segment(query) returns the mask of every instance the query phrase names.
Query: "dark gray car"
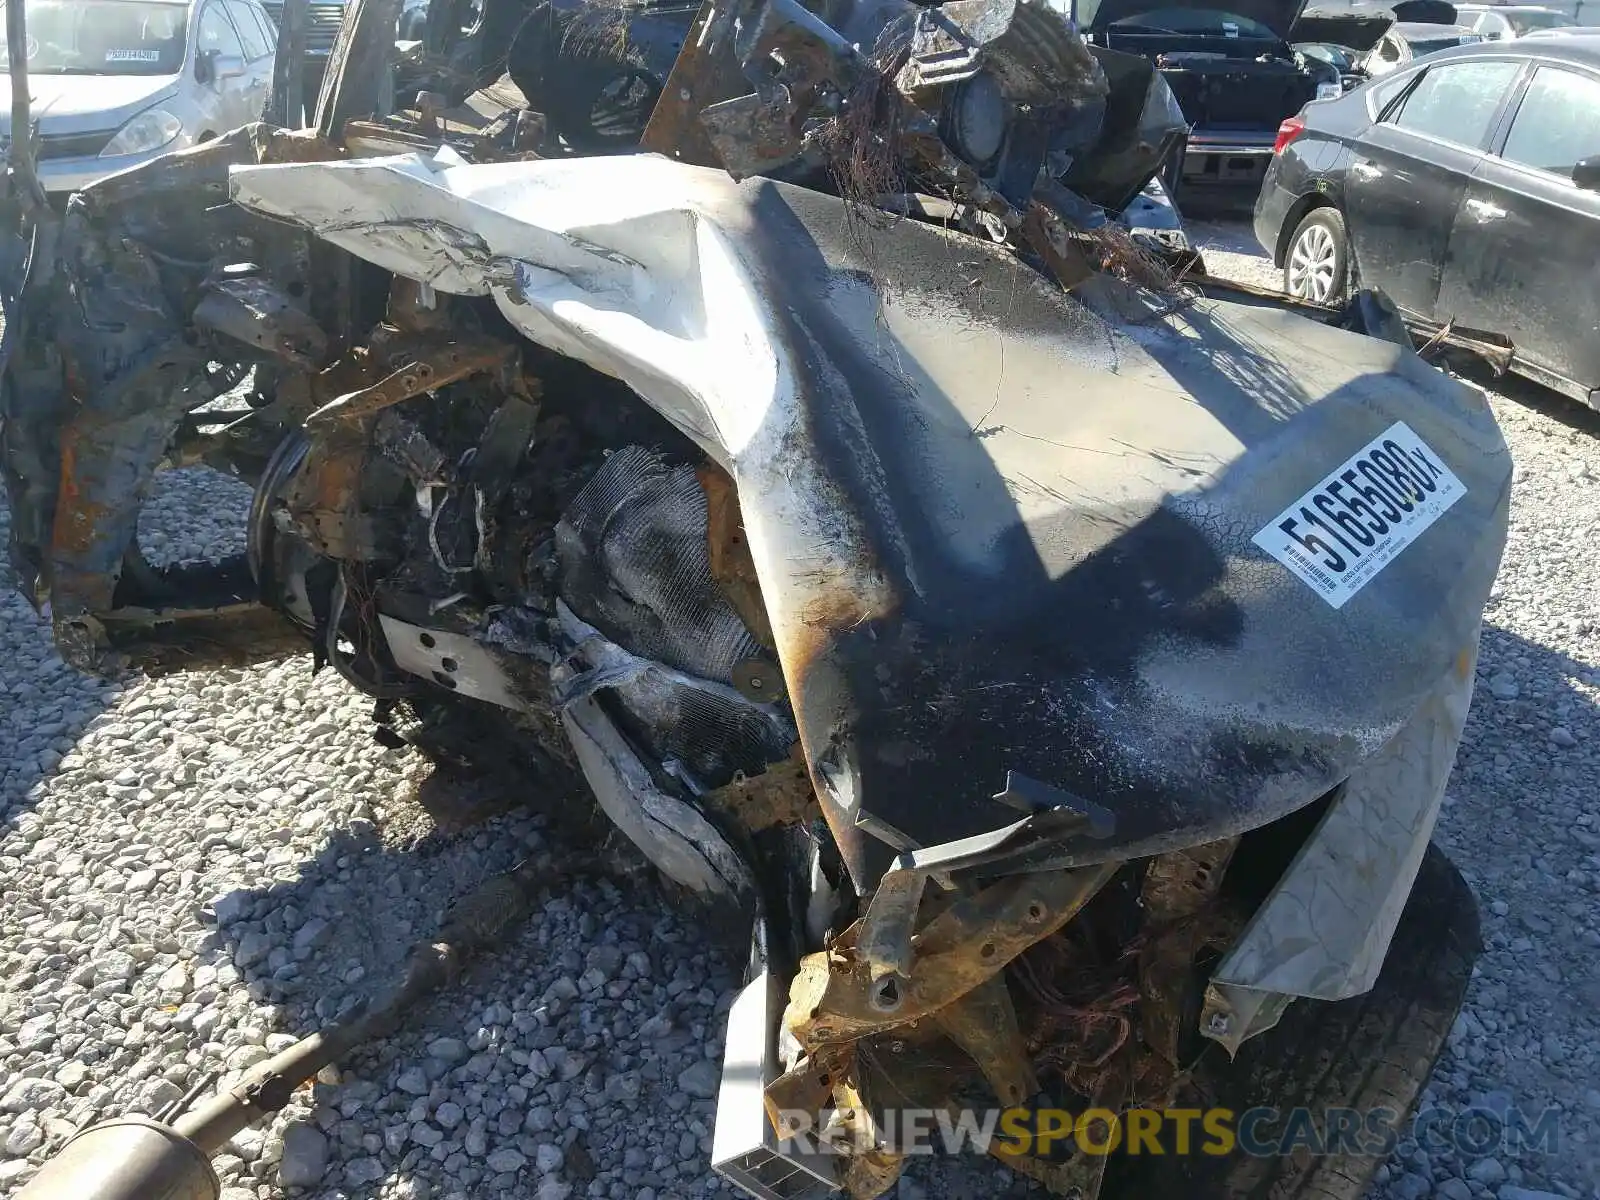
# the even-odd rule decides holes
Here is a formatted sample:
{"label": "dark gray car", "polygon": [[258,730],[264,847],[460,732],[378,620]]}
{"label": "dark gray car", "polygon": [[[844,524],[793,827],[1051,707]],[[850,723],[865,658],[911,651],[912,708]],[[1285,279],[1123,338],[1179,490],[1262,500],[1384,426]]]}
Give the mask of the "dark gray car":
{"label": "dark gray car", "polygon": [[1600,35],[1481,44],[1442,52],[1332,101],[1313,104],[1284,124],[1254,212],[1256,236],[1285,272],[1285,289],[1307,299],[1333,301],[1359,282],[1386,291],[1413,324],[1482,330],[1509,341],[1509,366],[1563,392],[1600,407],[1600,286],[1593,266],[1600,243]]}

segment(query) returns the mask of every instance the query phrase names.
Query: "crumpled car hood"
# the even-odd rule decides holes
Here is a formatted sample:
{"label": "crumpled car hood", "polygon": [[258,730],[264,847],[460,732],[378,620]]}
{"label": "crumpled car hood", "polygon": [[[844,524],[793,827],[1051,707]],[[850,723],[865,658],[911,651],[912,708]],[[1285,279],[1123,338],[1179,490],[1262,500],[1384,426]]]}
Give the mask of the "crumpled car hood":
{"label": "crumpled car hood", "polygon": [[[1069,297],[1001,251],[909,220],[858,238],[836,198],[644,156],[461,167],[445,156],[236,168],[231,195],[248,210],[295,221],[364,259],[447,292],[493,296],[506,318],[533,340],[621,378],[732,474],[803,745],[833,831],[858,878],[875,879],[895,847],[934,845],[993,832],[1030,810],[1009,779],[1060,807],[1103,805],[1113,827],[1049,845],[1050,864],[1151,853],[1247,830],[1311,802],[1386,743],[1472,642],[1504,540],[1510,460],[1483,401],[1394,344],[1335,330],[1279,308],[1200,301],[1166,308],[1108,279]],[[1339,608],[1332,607],[1251,540],[1321,479],[1400,421],[1451,469],[1465,493]]]}

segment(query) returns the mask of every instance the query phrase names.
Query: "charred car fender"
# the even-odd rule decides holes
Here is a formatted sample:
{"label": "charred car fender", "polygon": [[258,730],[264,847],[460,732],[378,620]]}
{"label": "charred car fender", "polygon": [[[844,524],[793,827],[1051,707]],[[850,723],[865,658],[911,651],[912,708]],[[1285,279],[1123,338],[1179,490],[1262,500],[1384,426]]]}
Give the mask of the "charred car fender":
{"label": "charred car fender", "polygon": [[[853,240],[848,211],[837,199],[645,156],[467,167],[415,158],[237,170],[231,184],[238,204],[289,221],[389,270],[449,292],[489,295],[528,338],[620,378],[733,475],[802,743],[830,825],[859,888],[870,889],[897,852],[973,838],[1017,822],[1011,772],[1035,782],[1033,807],[1077,809],[1088,799],[1112,813],[1111,836],[1049,839],[988,870],[1035,870],[1134,857],[1234,835],[1304,807],[1343,781],[1394,738],[1476,630],[1505,536],[1510,460],[1487,408],[1402,346],[1344,332],[1270,306],[1198,301],[1175,308],[1103,278],[1068,296],[996,249],[907,220]],[[1335,608],[1251,541],[1320,479],[1399,422],[1450,469],[1463,490]]]}
{"label": "charred car fender", "polygon": [[1241,1042],[1273,1025],[1289,997],[1336,1001],[1367,993],[1376,981],[1428,845],[1439,812],[1471,702],[1478,645],[1475,637],[1393,740],[1345,781],[1319,824],[1212,975],[1199,1031],[1236,1053]]}

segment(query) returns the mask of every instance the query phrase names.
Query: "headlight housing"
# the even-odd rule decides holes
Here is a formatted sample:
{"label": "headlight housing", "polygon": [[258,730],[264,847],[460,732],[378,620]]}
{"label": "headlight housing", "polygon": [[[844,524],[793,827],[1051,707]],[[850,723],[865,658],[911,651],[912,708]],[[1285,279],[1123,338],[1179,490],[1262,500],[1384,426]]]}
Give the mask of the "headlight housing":
{"label": "headlight housing", "polygon": [[179,119],[164,109],[152,108],[140,113],[125,123],[101,152],[101,157],[148,153],[159,149],[173,142],[183,130]]}

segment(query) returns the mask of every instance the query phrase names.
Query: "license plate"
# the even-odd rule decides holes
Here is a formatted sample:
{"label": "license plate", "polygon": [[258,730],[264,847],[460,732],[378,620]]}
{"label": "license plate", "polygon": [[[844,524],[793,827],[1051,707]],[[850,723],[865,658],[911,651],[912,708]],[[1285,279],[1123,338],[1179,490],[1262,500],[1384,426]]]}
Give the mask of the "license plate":
{"label": "license plate", "polygon": [[1290,570],[1335,609],[1339,609],[1467,492],[1465,487],[1434,452],[1403,422],[1397,422],[1342,464],[1255,535],[1253,542]]}

